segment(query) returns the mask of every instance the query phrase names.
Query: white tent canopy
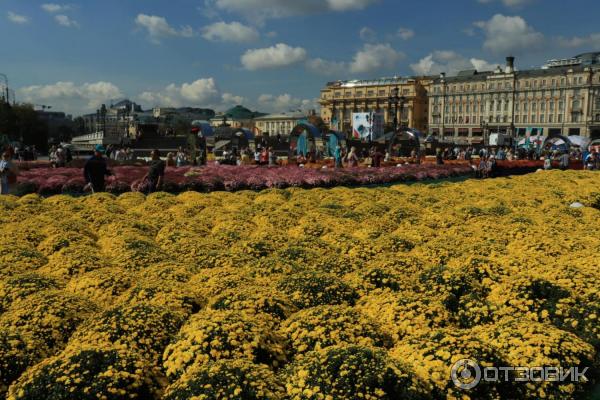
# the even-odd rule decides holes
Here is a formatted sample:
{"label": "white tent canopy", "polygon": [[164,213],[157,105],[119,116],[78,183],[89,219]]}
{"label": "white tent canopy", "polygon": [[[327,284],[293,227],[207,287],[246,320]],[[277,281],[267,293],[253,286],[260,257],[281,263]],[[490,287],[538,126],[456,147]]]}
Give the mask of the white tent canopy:
{"label": "white tent canopy", "polygon": [[[582,148],[586,148],[588,147],[590,143],[590,139],[589,138],[577,135],[572,135],[574,136],[569,136],[568,138],[571,142],[572,145]],[[562,139],[558,139],[558,140],[554,142],[556,145],[560,145],[565,143]]]}

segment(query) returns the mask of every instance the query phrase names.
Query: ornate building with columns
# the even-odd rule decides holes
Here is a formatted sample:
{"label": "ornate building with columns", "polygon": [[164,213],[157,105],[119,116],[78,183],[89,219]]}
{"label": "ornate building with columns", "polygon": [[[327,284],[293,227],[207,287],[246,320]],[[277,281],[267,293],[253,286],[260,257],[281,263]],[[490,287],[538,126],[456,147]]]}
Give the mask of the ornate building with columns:
{"label": "ornate building with columns", "polygon": [[580,135],[596,139],[600,138],[600,53],[588,53],[568,59],[550,61],[542,68],[519,71],[514,68],[514,57],[508,57],[505,68],[498,67],[495,71],[479,72],[475,70],[460,72],[457,76],[447,77],[444,73],[433,81],[429,94],[429,133],[446,142],[463,143],[488,143],[489,133],[500,133],[517,138],[527,136]]}
{"label": "ornate building with columns", "polygon": [[[395,77],[370,80],[335,81],[327,84],[325,88],[321,90],[320,100],[322,120],[333,129],[342,132],[350,132],[352,127],[352,112],[384,112],[385,124],[393,124],[395,113],[398,126],[414,128],[424,132],[428,131],[428,111],[427,90],[433,79],[416,77],[410,78]],[[395,88],[398,88],[398,96],[402,98],[397,105],[389,101]]]}

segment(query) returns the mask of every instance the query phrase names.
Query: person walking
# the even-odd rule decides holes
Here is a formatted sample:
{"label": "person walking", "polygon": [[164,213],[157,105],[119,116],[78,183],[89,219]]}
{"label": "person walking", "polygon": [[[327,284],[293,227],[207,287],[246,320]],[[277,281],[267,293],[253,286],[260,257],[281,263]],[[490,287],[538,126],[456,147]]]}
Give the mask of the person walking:
{"label": "person walking", "polygon": [[257,148],[254,153],[254,162],[256,165],[260,165],[261,153],[260,149],[258,148]]}
{"label": "person walking", "polygon": [[16,183],[16,179],[17,175],[16,168],[11,160],[11,155],[8,151],[4,151],[2,155],[2,159],[0,161],[0,195],[8,195],[10,187],[10,185]]}
{"label": "person walking", "polygon": [[375,168],[379,168],[381,167],[381,163],[384,157],[383,153],[376,147],[373,152],[372,157],[372,166]]}
{"label": "person walking", "polygon": [[335,149],[334,152],[335,168],[342,168],[342,149],[340,145],[338,144],[337,144]]}
{"label": "person walking", "polygon": [[86,187],[91,188],[93,192],[105,192],[105,177],[113,174],[108,168],[106,158],[104,157],[105,149],[102,145],[97,145],[94,151],[94,155],[86,161],[84,168],[84,178],[86,182]]}
{"label": "person walking", "polygon": [[437,148],[436,151],[436,164],[439,165],[443,165],[444,163],[444,159],[442,151],[440,148]]}
{"label": "person walking", "polygon": [[570,161],[570,157],[568,152],[566,152],[562,154],[559,159],[560,160],[559,165],[560,169],[563,171],[567,170],[569,167]]}
{"label": "person walking", "polygon": [[276,166],[277,164],[277,156],[273,148],[271,146],[268,150],[269,167],[270,166]]}
{"label": "person walking", "polygon": [[166,166],[165,162],[160,158],[160,151],[156,149],[152,151],[151,156],[150,167],[148,172],[142,180],[148,182],[148,191],[151,193],[161,189],[163,183]]}
{"label": "person walking", "polygon": [[356,153],[356,149],[355,147],[351,147],[350,151],[347,156],[347,161],[350,167],[355,168],[353,167],[358,167],[359,159]]}
{"label": "person walking", "polygon": [[551,154],[547,154],[544,161],[544,170],[551,170],[552,168],[552,156]]}

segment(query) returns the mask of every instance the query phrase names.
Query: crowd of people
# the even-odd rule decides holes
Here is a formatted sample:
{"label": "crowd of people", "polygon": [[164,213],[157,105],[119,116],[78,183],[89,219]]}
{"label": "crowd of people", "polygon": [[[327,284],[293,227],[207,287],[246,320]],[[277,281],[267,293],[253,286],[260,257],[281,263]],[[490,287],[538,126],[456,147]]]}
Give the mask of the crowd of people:
{"label": "crowd of people", "polygon": [[[557,165],[562,171],[570,168],[572,162],[581,161],[585,170],[600,170],[600,155],[596,149],[592,149],[588,152],[575,149],[571,152],[550,151],[543,154],[533,154],[525,149],[514,150],[508,147],[490,148],[469,146],[465,148],[455,147],[436,150],[435,157],[437,165],[449,160],[461,160],[471,163],[477,177],[482,178],[495,177],[498,167],[497,161],[530,159],[535,160],[544,159],[544,169],[548,170]],[[86,161],[83,172],[88,190],[98,192],[105,191],[105,178],[113,173],[108,169],[108,161],[125,162],[135,159],[134,154],[129,148],[110,145],[105,148],[99,144],[94,150],[94,155]],[[158,191],[162,185],[166,167],[182,167],[190,165],[205,165],[207,161],[206,152],[200,151],[200,157],[193,157],[187,149],[180,147],[177,152],[166,153],[166,161],[162,160],[159,150],[153,150],[148,164],[149,170],[144,179],[146,192]],[[377,168],[394,161],[388,150],[383,151],[375,146],[358,150],[356,147],[344,148],[338,144],[333,152],[334,166],[338,168],[363,166]],[[254,150],[247,147],[239,151],[235,148],[223,151],[218,163],[228,165],[250,165],[273,166],[282,164],[273,147],[262,146]],[[37,150],[33,146],[20,149],[7,148],[2,154],[0,162],[0,194],[8,194],[9,186],[16,183],[18,172],[13,160],[26,161],[37,159]],[[50,165],[56,168],[68,166],[73,158],[69,147],[60,145],[50,147],[49,154]],[[317,163],[325,157],[317,148],[305,154],[299,154],[291,161],[300,167]],[[421,156],[413,149],[404,162],[413,163],[421,163]]]}
{"label": "crowd of people", "polygon": [[[96,145],[93,156],[88,159],[84,166],[83,173],[86,184],[84,190],[94,192],[104,192],[106,187],[106,177],[113,175],[112,171],[108,167],[107,156],[107,150],[101,145]],[[151,153],[151,158],[148,164],[148,173],[142,178],[141,183],[144,192],[149,193],[154,192],[161,189],[164,181],[164,176],[166,168],[166,162],[161,159],[160,151],[155,149]]]}

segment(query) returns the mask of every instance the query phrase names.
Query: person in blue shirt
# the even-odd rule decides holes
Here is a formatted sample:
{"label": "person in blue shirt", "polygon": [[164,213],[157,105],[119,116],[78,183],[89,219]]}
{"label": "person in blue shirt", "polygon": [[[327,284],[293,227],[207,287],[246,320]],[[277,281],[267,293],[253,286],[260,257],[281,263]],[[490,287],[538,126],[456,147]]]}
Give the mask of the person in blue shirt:
{"label": "person in blue shirt", "polygon": [[336,168],[342,168],[342,150],[340,145],[338,143],[334,151],[335,167]]}
{"label": "person in blue shirt", "polygon": [[87,184],[90,185],[94,192],[105,192],[105,177],[113,174],[108,168],[107,162],[104,156],[105,151],[106,151],[102,145],[97,145],[95,148],[94,155],[86,161],[84,168],[84,178]]}
{"label": "person in blue shirt", "polygon": [[16,178],[16,172],[11,160],[11,156],[10,152],[6,151],[2,153],[2,158],[0,161],[0,195],[7,195],[9,192],[9,184],[12,182],[9,182],[11,178]]}

